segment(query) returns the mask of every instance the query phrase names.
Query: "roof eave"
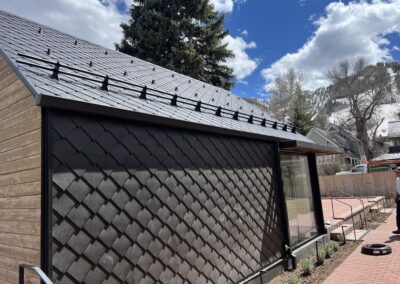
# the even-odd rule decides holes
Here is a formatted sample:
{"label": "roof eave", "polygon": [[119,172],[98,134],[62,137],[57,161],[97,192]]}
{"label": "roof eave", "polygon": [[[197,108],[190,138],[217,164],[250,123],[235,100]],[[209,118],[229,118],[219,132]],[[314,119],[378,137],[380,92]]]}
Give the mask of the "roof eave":
{"label": "roof eave", "polygon": [[325,155],[340,154],[344,152],[344,150],[340,148],[336,147],[327,146],[314,143],[304,142],[305,141],[289,140],[291,141],[280,142],[279,147],[280,145],[280,150],[293,152],[300,153],[314,153],[318,155]]}
{"label": "roof eave", "polygon": [[130,110],[123,110],[114,108],[80,101],[76,101],[42,94],[37,95],[37,104],[42,107],[63,110],[83,112],[93,114],[138,121],[141,122],[167,126],[181,128],[191,130],[195,130],[218,134],[257,139],[262,140],[279,142],[288,140],[281,137],[271,136],[253,133],[218,127],[175,119],[137,112]]}

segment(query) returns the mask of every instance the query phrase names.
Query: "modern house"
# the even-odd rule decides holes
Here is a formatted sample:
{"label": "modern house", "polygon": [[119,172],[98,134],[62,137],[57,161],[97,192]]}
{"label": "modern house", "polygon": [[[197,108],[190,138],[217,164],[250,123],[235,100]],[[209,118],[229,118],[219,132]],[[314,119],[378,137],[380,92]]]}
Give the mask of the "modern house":
{"label": "modern house", "polygon": [[366,161],[366,157],[364,151],[363,143],[346,130],[335,125],[330,125],[328,129],[324,130],[319,128],[312,128],[306,136],[313,141],[318,144],[331,146],[340,148],[343,152],[339,154],[320,156],[317,159],[318,165],[325,166],[334,166],[342,170],[346,170],[361,163]]}
{"label": "modern house", "polygon": [[375,158],[371,160],[371,164],[375,165],[384,164],[389,164],[393,166],[391,167],[400,166],[400,121],[393,121],[388,123],[388,139],[391,144],[391,146],[389,146],[389,150],[388,153],[382,155]]}
{"label": "modern house", "polygon": [[37,265],[56,283],[232,283],[240,281],[248,283],[263,276],[269,266],[285,264],[292,254],[320,239],[324,230],[315,155],[336,153],[338,149],[314,143],[289,126],[276,121],[263,111],[230,92],[133,57],[91,43],[5,12],[0,12],[0,283],[17,283],[19,264],[26,263]]}

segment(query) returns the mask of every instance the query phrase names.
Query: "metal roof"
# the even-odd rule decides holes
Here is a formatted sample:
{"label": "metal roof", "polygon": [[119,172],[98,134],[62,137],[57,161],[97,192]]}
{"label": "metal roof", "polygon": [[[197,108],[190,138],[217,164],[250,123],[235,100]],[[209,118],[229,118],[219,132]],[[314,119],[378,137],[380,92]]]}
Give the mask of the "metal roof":
{"label": "metal roof", "polygon": [[400,121],[392,121],[388,123],[388,137],[391,138],[400,138]]}
{"label": "metal roof", "polygon": [[[0,10],[0,52],[35,96],[38,104],[66,108],[95,109],[100,113],[102,109],[113,110],[115,115],[119,112],[158,118],[162,120],[201,126],[205,129],[222,129],[245,135],[275,138],[279,140],[295,140],[313,143],[310,139],[298,133],[293,133],[288,126],[285,132],[283,124],[278,124],[273,128],[274,120],[260,108],[225,90],[139,59],[86,41]],[[149,89],[147,99],[140,99],[141,92],[146,85]],[[59,73],[55,77],[56,62],[60,63]],[[201,102],[200,111],[195,111],[195,104]],[[218,107],[222,108],[221,116],[215,114]],[[172,101],[174,94],[177,101],[176,106]],[[105,89],[104,84],[106,76],[108,80]],[[262,121],[268,121],[264,127]]]}
{"label": "metal roof", "polygon": [[371,159],[371,162],[374,162],[387,161],[388,163],[392,161],[396,161],[396,162],[400,161],[400,153],[386,153],[384,154],[379,156],[375,158]]}

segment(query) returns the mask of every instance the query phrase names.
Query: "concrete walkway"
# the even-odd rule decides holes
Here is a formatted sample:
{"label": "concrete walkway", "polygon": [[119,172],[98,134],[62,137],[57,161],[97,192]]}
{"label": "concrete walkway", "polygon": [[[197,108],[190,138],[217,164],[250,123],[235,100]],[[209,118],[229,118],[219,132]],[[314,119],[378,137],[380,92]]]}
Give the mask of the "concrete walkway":
{"label": "concrete walkway", "polygon": [[[364,242],[338,267],[334,271],[324,283],[325,284],[332,284],[343,283],[347,284],[358,283],[362,284],[369,283],[383,284],[400,283],[400,235],[393,235],[392,231],[396,228],[395,224],[396,214],[395,212],[388,218],[386,222],[370,233],[366,236]],[[361,245],[368,243],[386,243],[392,247],[392,254],[384,256],[373,256],[361,254]]]}

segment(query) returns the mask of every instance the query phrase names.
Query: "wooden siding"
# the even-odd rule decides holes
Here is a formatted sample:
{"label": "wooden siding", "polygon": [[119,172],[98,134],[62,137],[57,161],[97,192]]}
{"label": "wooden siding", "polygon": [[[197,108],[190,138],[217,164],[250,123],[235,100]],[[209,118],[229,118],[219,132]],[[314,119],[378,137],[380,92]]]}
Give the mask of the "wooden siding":
{"label": "wooden siding", "polygon": [[[40,107],[36,106],[32,95],[4,60],[0,56],[0,283],[18,283],[18,264],[23,263],[29,263],[40,265],[40,237],[41,175],[41,112]],[[40,283],[27,272],[26,283]]]}

